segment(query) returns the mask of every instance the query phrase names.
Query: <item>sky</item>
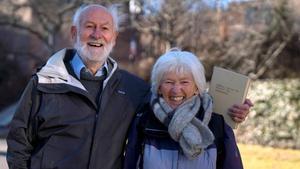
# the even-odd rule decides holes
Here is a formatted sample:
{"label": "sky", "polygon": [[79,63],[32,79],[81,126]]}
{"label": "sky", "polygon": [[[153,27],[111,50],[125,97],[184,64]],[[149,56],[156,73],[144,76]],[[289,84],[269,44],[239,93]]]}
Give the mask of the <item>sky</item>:
{"label": "sky", "polygon": [[[221,4],[221,6],[226,8],[227,7],[229,3],[234,2],[251,1],[249,0],[220,0]],[[214,5],[216,1],[217,0],[203,0],[205,1],[209,4]]]}
{"label": "sky", "polygon": [[[152,7],[156,7],[156,9],[159,9],[162,2],[162,0],[145,0],[146,3],[144,4],[147,9],[147,7],[148,5]],[[229,3],[234,2],[239,2],[248,1],[252,1],[250,0],[220,0],[221,6],[221,8],[225,9],[227,8]],[[205,2],[210,6],[212,7],[216,7],[216,4],[217,0],[202,0]],[[148,14],[151,14],[151,11],[144,11]]]}
{"label": "sky", "polygon": [[[227,7],[229,3],[234,2],[251,1],[249,0],[220,0],[221,4],[221,6],[226,8]],[[161,0],[152,0],[147,2],[149,3],[153,6],[160,6]],[[214,6],[217,0],[204,0],[206,3],[212,6]]]}

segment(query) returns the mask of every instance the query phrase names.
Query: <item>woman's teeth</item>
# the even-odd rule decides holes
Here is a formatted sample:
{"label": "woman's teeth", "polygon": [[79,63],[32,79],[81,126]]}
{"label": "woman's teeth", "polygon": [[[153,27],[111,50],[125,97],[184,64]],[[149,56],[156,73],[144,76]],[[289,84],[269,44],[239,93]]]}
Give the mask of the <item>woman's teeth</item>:
{"label": "woman's teeth", "polygon": [[170,97],[170,100],[176,101],[180,101],[184,99],[184,97],[182,96],[174,96]]}

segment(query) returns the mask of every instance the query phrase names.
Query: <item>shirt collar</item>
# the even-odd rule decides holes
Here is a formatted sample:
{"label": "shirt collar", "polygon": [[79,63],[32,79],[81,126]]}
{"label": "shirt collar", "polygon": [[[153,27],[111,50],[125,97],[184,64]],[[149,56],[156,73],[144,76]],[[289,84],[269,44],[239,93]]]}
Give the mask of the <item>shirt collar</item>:
{"label": "shirt collar", "polygon": [[[71,65],[77,78],[80,79],[80,72],[82,68],[86,68],[86,67],[83,62],[81,58],[77,52],[74,57],[73,57],[71,61]],[[96,76],[101,76],[104,74],[104,70],[105,68],[107,72],[108,70],[108,65],[106,61],[105,61],[104,65],[100,68],[97,71],[95,75]]]}

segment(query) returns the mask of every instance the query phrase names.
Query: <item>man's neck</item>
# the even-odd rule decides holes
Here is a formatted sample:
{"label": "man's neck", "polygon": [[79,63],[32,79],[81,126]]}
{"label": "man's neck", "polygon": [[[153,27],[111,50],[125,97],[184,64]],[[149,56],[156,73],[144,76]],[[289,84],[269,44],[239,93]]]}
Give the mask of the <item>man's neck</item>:
{"label": "man's neck", "polygon": [[95,75],[100,68],[104,65],[104,62],[99,63],[101,62],[84,62],[85,65],[88,70],[94,75]]}

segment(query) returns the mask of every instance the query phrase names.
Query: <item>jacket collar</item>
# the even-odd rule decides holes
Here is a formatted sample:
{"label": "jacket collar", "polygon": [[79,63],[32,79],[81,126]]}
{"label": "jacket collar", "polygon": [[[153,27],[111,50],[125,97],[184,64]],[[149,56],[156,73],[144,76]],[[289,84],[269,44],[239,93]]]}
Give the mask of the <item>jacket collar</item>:
{"label": "jacket collar", "polygon": [[[70,53],[75,52],[75,50],[73,49],[66,49],[66,48],[59,51],[50,57],[45,66],[41,68],[41,70],[37,73],[38,79],[38,83],[45,84],[59,84],[61,83],[66,84],[80,88],[84,90],[86,90],[82,84],[78,80],[68,73],[64,61],[65,56]],[[105,87],[108,81],[113,74],[117,68],[117,62],[113,60],[113,59],[109,57],[107,61],[109,65],[109,69],[111,66],[111,70],[108,76],[105,80],[103,84],[103,88]]]}
{"label": "jacket collar", "polygon": [[[80,74],[81,70],[86,67],[83,62],[81,58],[78,53],[79,52],[76,52],[70,62],[71,65],[74,71],[74,72],[78,79],[81,79]],[[102,76],[104,73],[104,69],[108,71],[108,66],[107,61],[105,61],[103,66],[99,69],[97,71],[95,75],[96,76]]]}

